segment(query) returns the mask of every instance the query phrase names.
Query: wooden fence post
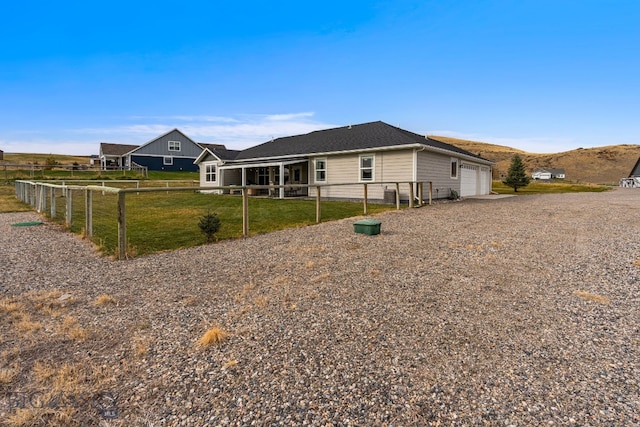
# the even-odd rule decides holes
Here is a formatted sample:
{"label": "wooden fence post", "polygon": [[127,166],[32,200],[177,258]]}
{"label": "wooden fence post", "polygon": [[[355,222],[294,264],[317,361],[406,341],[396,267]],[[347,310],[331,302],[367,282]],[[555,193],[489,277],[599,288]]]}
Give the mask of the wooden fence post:
{"label": "wooden fence post", "polygon": [[429,185],[429,205],[432,205],[432,198],[433,184],[430,180]]}
{"label": "wooden fence post", "polygon": [[364,215],[367,215],[368,213],[368,199],[367,201],[368,195],[368,186],[366,183],[362,185],[364,186],[363,191],[364,201],[363,199],[364,207]]}
{"label": "wooden fence post", "polygon": [[56,213],[56,202],[55,198],[56,196],[55,187],[51,187],[51,192],[50,190],[51,195],[50,212],[52,218],[55,219]]}
{"label": "wooden fence post", "polygon": [[414,192],[413,183],[409,183],[409,207],[412,208],[414,207]]}
{"label": "wooden fence post", "polygon": [[418,185],[418,202],[419,206],[422,206],[423,204],[423,182],[419,182]]}
{"label": "wooden fence post", "polygon": [[66,206],[65,219],[65,223],[67,227],[71,227],[72,221],[72,207],[73,191],[66,187]]}
{"label": "wooden fence post", "polygon": [[92,236],[92,190],[85,188],[85,233],[90,239]]}
{"label": "wooden fence post", "polygon": [[243,220],[242,218],[243,228],[243,237],[247,237],[248,235],[249,230],[248,213],[249,215],[248,208],[248,192],[247,188],[243,187],[242,190],[242,214]]}
{"label": "wooden fence post", "polygon": [[320,223],[321,221],[321,187],[317,185],[316,190],[316,223]]}
{"label": "wooden fence post", "polygon": [[127,237],[126,236],[126,193],[122,192],[118,192],[118,201],[117,205],[118,213],[118,258],[121,260],[126,258]]}

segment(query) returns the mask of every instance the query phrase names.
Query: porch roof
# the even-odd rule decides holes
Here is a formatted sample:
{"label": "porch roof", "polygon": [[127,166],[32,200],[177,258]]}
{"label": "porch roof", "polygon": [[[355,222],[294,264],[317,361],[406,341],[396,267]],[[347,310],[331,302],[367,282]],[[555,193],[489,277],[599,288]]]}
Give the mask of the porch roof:
{"label": "porch roof", "polygon": [[220,166],[219,169],[237,169],[255,167],[268,167],[284,165],[284,166],[299,163],[308,161],[308,157],[300,157],[298,158],[289,159],[266,161],[259,161],[236,163],[228,163],[223,166]]}

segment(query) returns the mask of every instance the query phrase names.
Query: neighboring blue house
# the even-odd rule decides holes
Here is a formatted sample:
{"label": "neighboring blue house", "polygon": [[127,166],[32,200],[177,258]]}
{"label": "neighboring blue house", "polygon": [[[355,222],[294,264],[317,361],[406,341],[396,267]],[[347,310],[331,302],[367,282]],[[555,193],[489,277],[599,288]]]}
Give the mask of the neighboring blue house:
{"label": "neighboring blue house", "polygon": [[135,164],[146,167],[150,170],[181,171],[198,171],[199,167],[193,163],[200,155],[203,151],[204,147],[188,137],[178,129],[174,129],[132,150],[125,154],[125,159],[126,167],[129,168]]}

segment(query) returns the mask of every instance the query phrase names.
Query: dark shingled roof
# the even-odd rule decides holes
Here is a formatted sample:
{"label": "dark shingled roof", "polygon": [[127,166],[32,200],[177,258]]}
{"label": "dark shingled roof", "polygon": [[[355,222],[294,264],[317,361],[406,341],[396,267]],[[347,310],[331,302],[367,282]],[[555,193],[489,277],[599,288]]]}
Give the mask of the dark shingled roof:
{"label": "dark shingled roof", "polygon": [[139,147],[138,145],[117,144],[109,143],[100,143],[100,152],[104,155],[117,156],[121,156]]}
{"label": "dark shingled roof", "polygon": [[405,145],[420,144],[461,154],[481,159],[486,160],[476,155],[449,144],[420,135],[392,126],[381,121],[374,122],[323,130],[315,131],[307,134],[280,138],[241,151],[234,160],[240,160],[301,155],[347,151],[353,151]]}
{"label": "dark shingled roof", "polygon": [[211,144],[199,143],[204,148],[206,148],[215,155],[222,160],[234,160],[240,151],[241,150],[228,150],[225,145],[221,144]]}

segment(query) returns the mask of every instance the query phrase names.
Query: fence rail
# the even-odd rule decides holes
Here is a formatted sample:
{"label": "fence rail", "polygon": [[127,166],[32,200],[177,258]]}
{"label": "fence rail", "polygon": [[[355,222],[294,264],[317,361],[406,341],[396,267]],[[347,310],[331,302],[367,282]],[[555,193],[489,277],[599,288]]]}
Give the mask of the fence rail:
{"label": "fence rail", "polygon": [[[249,236],[249,190],[278,190],[282,188],[307,188],[308,194],[312,193],[311,189],[315,189],[315,222],[320,224],[322,217],[321,202],[324,188],[347,185],[352,186],[357,185],[362,187],[363,214],[368,215],[368,185],[395,185],[395,209],[401,209],[400,190],[401,184],[409,187],[409,207],[432,203],[432,183],[428,182],[427,200],[424,199],[424,183],[413,181],[330,184],[297,184],[256,186],[220,186],[216,187],[184,186],[171,187],[168,182],[161,182],[159,187],[141,187],[139,182],[135,182],[136,186],[123,188],[105,185],[105,182],[116,183],[112,181],[101,182],[101,185],[77,185],[75,180],[73,185],[39,181],[15,180],[15,195],[22,201],[34,207],[37,212],[46,214],[55,219],[60,219],[60,212],[55,201],[65,199],[63,220],[65,225],[71,228],[72,224],[79,222],[74,217],[74,193],[83,195],[81,214],[83,221],[83,234],[90,238],[94,236],[94,195],[97,193],[103,196],[109,194],[118,197],[114,213],[117,218],[117,255],[119,259],[127,258],[127,195],[133,193],[137,194],[167,192],[202,192],[240,190],[242,198],[242,237]],[[122,183],[132,184],[131,180],[123,180]],[[194,181],[180,181],[183,183],[188,182],[194,184]]]}

